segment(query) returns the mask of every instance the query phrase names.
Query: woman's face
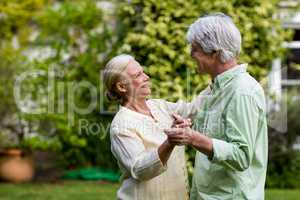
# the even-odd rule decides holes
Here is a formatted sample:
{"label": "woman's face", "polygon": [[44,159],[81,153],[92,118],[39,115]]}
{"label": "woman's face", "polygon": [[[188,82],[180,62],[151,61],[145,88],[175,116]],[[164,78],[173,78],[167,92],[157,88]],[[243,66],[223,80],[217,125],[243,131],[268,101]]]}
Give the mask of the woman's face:
{"label": "woman's face", "polygon": [[127,96],[135,98],[135,99],[140,98],[145,98],[151,94],[150,84],[149,80],[149,76],[144,73],[143,69],[137,61],[133,60],[131,60],[127,66],[126,71],[127,79],[129,83],[127,89]]}

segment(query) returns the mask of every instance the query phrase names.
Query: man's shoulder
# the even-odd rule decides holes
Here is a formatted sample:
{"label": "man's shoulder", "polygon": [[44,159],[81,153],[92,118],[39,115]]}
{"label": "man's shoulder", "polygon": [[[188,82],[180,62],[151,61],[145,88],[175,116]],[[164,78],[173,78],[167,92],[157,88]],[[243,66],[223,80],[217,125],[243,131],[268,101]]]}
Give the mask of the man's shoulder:
{"label": "man's shoulder", "polygon": [[242,97],[242,96],[246,98],[253,99],[256,103],[261,109],[265,110],[265,98],[264,91],[262,87],[258,81],[253,78],[250,74],[246,73],[244,73],[244,74],[238,77],[237,78],[234,83],[234,93],[233,93],[236,98]]}
{"label": "man's shoulder", "polygon": [[244,73],[242,74],[236,78],[233,84],[234,84],[234,89],[236,94],[247,95],[251,96],[259,94],[264,95],[264,92],[262,87],[258,81],[248,73]]}

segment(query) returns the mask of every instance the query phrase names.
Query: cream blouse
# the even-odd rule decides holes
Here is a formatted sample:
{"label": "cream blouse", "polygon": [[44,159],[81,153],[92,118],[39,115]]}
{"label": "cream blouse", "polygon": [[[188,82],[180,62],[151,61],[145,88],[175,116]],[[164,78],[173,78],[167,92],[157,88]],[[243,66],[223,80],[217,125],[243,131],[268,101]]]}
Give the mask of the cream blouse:
{"label": "cream blouse", "polygon": [[188,199],[188,180],[186,170],[186,166],[184,146],[176,146],[165,166],[161,163],[158,153],[158,147],[168,138],[163,131],[166,128],[170,128],[173,122],[172,113],[177,113],[184,117],[194,117],[199,109],[201,101],[201,93],[195,100],[190,103],[186,103],[182,101],[176,103],[172,103],[162,100],[157,100],[151,99],[146,102],[151,111],[155,119],[121,106],[114,118],[112,122],[110,130],[111,148],[113,154],[117,160],[122,173],[122,184],[117,193],[117,199],[124,200],[181,200]]}

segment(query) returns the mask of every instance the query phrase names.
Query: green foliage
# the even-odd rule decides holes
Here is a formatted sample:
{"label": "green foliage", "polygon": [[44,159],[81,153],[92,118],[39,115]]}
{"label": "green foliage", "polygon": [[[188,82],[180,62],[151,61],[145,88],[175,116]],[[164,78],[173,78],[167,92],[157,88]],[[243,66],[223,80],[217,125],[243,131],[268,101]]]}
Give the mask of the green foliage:
{"label": "green foliage", "polygon": [[266,187],[269,188],[299,188],[300,186],[300,172],[299,174],[300,166],[300,152],[294,151],[287,151],[289,152],[283,151],[276,151],[277,157],[273,157],[269,159],[268,171],[266,183]]}
{"label": "green foliage", "polygon": [[62,149],[61,144],[58,138],[59,137],[51,138],[42,138],[39,136],[32,136],[34,137],[26,138],[24,139],[22,143],[22,147],[26,149],[31,149],[45,151],[53,151],[58,152]]}
{"label": "green foliage", "polygon": [[29,26],[33,15],[37,13],[43,4],[46,4],[47,1],[39,0],[25,0],[21,2],[13,0],[13,1],[4,0],[0,2],[0,11],[1,15],[0,20],[1,25],[0,30],[0,84],[0,99],[1,97],[0,113],[1,117],[0,122],[0,128],[2,137],[10,143],[1,142],[0,148],[18,147],[21,145],[24,134],[22,123],[19,113],[18,114],[14,95],[14,89],[15,81],[18,76],[26,67],[26,57],[24,56],[22,51],[28,47],[29,38],[29,34],[32,30],[32,26]]}
{"label": "green foliage", "polygon": [[[110,53],[114,47],[112,45],[115,38],[111,30],[111,24],[103,21],[104,14],[95,0],[58,1],[52,0],[25,0],[21,1],[1,1],[0,8],[5,17],[0,19],[4,25],[0,27],[2,36],[0,40],[2,50],[0,55],[3,59],[0,68],[4,72],[1,81],[0,96],[7,96],[7,104],[3,104],[0,110],[7,111],[9,102],[14,110],[7,112],[14,115],[18,113],[18,121],[24,123],[30,134],[22,133],[17,146],[28,149],[60,151],[69,166],[92,165],[99,165],[105,168],[116,168],[116,162],[111,162],[110,144],[107,135],[111,118],[104,117],[99,114],[100,106],[98,102],[100,96],[97,92],[97,99],[92,99],[88,89],[81,87],[73,91],[72,89],[87,80],[99,92],[101,88],[99,81],[100,69],[104,66]],[[25,109],[26,113],[17,111],[13,95],[13,84],[17,77],[23,75],[23,72],[32,72],[38,76],[29,76],[24,79],[21,86],[21,99],[34,102],[33,106]],[[96,102],[96,108],[87,114],[78,114],[73,107],[84,108],[91,102]],[[96,123],[101,128],[95,132],[87,128],[80,130],[80,119],[85,119],[87,124]],[[16,45],[12,46],[12,40],[17,41]],[[3,93],[9,91],[10,97]],[[16,20],[19,16],[21,20]]]}
{"label": "green foliage", "polygon": [[21,61],[18,60],[18,55],[16,55],[16,52],[11,48],[2,48],[0,51],[0,61],[1,59],[0,66],[0,99],[1,97],[0,115],[2,116],[1,120],[1,124],[5,123],[3,122],[6,116],[7,117],[17,110],[16,109],[13,99],[13,87],[14,81],[13,81],[16,76],[18,69],[14,68],[17,63]]}
{"label": "green foliage", "polygon": [[285,94],[283,99],[281,109],[277,111],[278,114],[287,112],[287,132],[283,133],[275,130],[270,127],[269,132],[269,153],[268,172],[266,186],[270,188],[300,188],[300,151],[295,149],[294,145],[295,145],[300,134],[299,130],[300,130],[299,116],[300,110],[299,106],[300,100],[298,96],[298,90],[292,90],[283,94]]}
{"label": "green foliage", "polygon": [[[1,0],[0,5],[0,10],[1,16],[0,21],[1,25],[0,30],[0,38],[1,36],[0,44],[10,42],[4,39],[10,39],[16,35],[20,37],[21,46],[24,47],[28,41],[30,32],[31,32],[32,26],[28,26],[31,21],[32,17],[45,5],[52,0],[21,0],[23,1],[17,0]],[[7,45],[9,44],[4,44]]]}
{"label": "green foliage", "polygon": [[119,51],[133,54],[142,64],[146,66],[146,70],[152,78],[154,92],[153,96],[173,100],[180,98],[185,98],[185,94],[189,94],[189,88],[192,88],[193,94],[197,94],[208,82],[208,77],[197,75],[194,64],[190,56],[190,48],[185,39],[188,26],[200,16],[212,12],[223,12],[231,16],[233,20],[241,31],[243,40],[240,62],[245,62],[250,64],[249,70],[259,80],[266,76],[272,60],[277,57],[281,57],[283,52],[282,42],[290,37],[290,32],[282,29],[279,21],[274,19],[273,16],[277,11],[276,5],[278,0],[266,1],[254,0],[256,1],[234,0],[226,1],[222,0],[212,1],[207,0],[201,1],[167,0],[165,1],[155,0],[134,0],[129,3],[121,3],[119,15],[126,28],[126,33],[123,46]]}
{"label": "green foliage", "polygon": [[[110,119],[104,117],[99,114],[100,106],[97,101],[101,88],[99,83],[100,71],[107,61],[106,57],[110,54],[113,37],[111,28],[107,23],[103,21],[103,12],[96,4],[96,0],[79,0],[77,1],[64,1],[60,2],[55,5],[52,4],[44,8],[42,12],[34,17],[34,21],[40,33],[30,45],[35,48],[43,48],[47,47],[51,49],[52,54],[44,59],[36,59],[33,64],[35,69],[44,70],[47,75],[41,80],[33,84],[33,86],[41,85],[47,83],[44,88],[48,93],[50,99],[44,107],[47,112],[38,117],[52,121],[55,128],[55,135],[59,138],[62,148],[63,155],[68,161],[68,166],[97,165],[108,168],[116,168],[116,163],[107,161],[113,160],[110,151],[110,144],[107,136]],[[85,108],[92,103],[95,103],[96,107],[89,112],[81,115],[74,107],[81,108]],[[84,87],[79,86],[84,83],[87,83],[97,91],[96,100],[91,94],[89,89]],[[88,127],[81,128],[80,120],[85,120],[85,124],[93,125],[98,130],[92,130]],[[52,76],[53,83],[51,91],[47,90],[49,86],[49,75]],[[52,110],[49,110],[49,103],[52,104]]]}

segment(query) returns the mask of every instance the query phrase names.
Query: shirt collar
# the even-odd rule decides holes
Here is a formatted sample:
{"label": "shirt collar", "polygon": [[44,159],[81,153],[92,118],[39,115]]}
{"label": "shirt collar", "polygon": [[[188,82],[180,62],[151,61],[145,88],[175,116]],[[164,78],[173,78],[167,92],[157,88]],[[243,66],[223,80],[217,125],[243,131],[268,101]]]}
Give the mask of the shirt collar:
{"label": "shirt collar", "polygon": [[212,89],[218,89],[222,88],[231,80],[236,76],[247,71],[247,64],[240,64],[242,65],[237,65],[234,67],[220,74],[213,79],[213,83],[210,85],[212,85]]}

